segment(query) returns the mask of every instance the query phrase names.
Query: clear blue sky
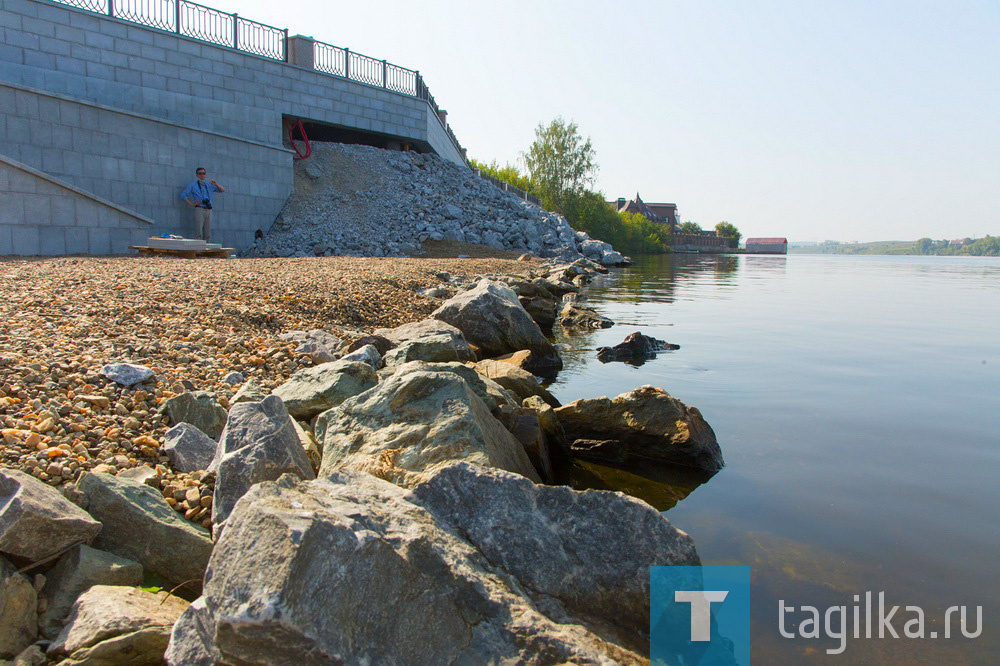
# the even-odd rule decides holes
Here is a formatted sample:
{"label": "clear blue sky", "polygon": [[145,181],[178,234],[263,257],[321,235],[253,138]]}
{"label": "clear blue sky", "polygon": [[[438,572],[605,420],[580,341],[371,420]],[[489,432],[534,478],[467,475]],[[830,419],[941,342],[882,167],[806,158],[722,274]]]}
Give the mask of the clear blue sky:
{"label": "clear blue sky", "polygon": [[749,236],[785,235],[791,240],[868,240],[960,237],[1000,233],[1000,1],[739,2],[693,1],[464,2],[383,0],[347,3],[204,0],[207,4],[420,70],[471,157],[514,162],[533,140],[535,126],[559,115],[575,121],[593,141],[600,167],[596,186],[611,198],[641,193],[645,200],[676,202],[683,217],[708,227],[728,219]]}

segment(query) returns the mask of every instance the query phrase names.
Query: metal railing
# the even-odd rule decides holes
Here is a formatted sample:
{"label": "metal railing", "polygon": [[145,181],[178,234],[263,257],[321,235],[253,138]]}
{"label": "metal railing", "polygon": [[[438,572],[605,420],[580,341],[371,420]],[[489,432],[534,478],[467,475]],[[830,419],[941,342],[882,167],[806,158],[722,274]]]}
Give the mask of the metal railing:
{"label": "metal railing", "polygon": [[[288,31],[185,0],[51,0],[58,3],[245,52],[281,61],[288,61]],[[436,116],[440,109],[418,71],[409,69],[323,42],[314,41],[314,68],[318,71],[415,97],[426,101]],[[457,149],[461,152],[461,145],[448,124],[440,119],[439,120]]]}
{"label": "metal railing", "polygon": [[541,202],[539,198],[530,194],[525,191],[495,177],[477,168],[472,168],[472,171],[479,177],[492,183],[502,190],[513,194],[524,200],[539,206],[541,206]]}

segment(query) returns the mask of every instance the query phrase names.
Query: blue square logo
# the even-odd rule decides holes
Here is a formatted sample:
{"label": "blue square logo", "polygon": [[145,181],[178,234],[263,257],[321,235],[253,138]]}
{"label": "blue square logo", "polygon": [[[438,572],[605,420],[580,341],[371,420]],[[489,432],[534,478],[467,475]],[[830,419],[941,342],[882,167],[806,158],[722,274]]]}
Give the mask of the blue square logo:
{"label": "blue square logo", "polygon": [[710,567],[650,567],[650,664],[684,664],[688,666],[747,666],[750,662],[750,567]]}

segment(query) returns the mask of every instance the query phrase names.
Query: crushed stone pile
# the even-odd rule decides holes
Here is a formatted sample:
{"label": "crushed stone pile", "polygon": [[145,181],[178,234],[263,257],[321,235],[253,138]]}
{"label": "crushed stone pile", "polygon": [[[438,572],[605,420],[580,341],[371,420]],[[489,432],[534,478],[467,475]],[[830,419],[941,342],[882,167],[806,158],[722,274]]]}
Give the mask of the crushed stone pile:
{"label": "crushed stone pile", "polygon": [[447,240],[486,245],[497,249],[527,252],[539,257],[571,261],[584,256],[606,265],[620,265],[626,260],[608,244],[590,238],[586,233],[574,231],[566,219],[499,189],[465,168],[430,154],[394,151],[359,145],[316,142],[310,158],[295,163],[294,189],[271,229],[243,254],[258,257],[345,256],[419,256],[422,242]]}

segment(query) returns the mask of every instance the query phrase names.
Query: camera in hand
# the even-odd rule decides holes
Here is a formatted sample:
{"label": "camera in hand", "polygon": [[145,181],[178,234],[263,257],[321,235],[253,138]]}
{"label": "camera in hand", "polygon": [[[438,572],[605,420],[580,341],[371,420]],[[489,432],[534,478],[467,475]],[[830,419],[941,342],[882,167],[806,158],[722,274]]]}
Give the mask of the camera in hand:
{"label": "camera in hand", "polygon": [[201,207],[207,209],[212,209],[212,205],[210,199],[206,198],[202,200],[201,201]]}

